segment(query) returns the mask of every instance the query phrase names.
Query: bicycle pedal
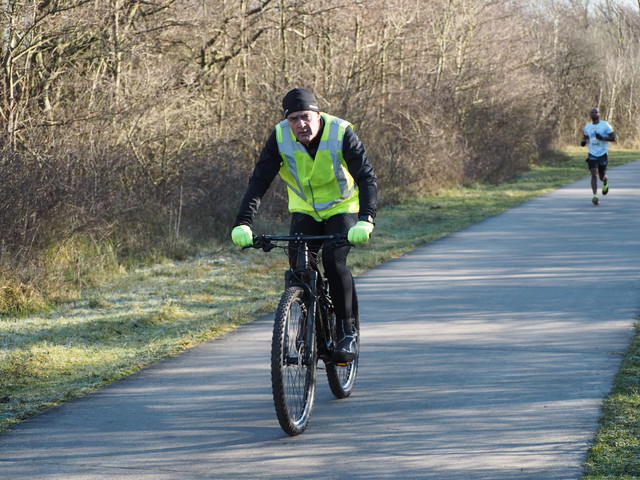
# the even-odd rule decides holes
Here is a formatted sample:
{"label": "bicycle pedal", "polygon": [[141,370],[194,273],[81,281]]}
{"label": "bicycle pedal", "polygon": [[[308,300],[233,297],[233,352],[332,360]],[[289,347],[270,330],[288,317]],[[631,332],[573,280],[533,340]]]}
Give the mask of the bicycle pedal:
{"label": "bicycle pedal", "polygon": [[347,363],[343,363],[342,362],[334,364],[337,366],[345,367],[349,364]]}

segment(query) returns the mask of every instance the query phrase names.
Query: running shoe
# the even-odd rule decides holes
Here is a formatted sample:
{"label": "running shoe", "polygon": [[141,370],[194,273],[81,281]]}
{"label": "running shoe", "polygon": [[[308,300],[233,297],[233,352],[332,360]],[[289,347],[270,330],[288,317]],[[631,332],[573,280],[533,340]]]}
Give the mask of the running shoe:
{"label": "running shoe", "polygon": [[603,195],[607,195],[609,188],[608,183],[602,186],[602,193]]}
{"label": "running shoe", "polygon": [[598,195],[594,195],[592,199],[592,203],[595,205],[598,205],[599,201],[598,197],[596,196]]}

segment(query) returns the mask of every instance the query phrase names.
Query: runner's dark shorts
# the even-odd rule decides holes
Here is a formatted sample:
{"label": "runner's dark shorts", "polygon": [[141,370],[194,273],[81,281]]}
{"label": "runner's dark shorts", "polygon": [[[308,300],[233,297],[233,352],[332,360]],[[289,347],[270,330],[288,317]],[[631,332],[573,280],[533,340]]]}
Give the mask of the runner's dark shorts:
{"label": "runner's dark shorts", "polygon": [[587,161],[589,170],[597,168],[600,176],[602,177],[606,172],[608,161],[608,155],[604,154],[603,156],[597,157],[590,155],[588,156]]}

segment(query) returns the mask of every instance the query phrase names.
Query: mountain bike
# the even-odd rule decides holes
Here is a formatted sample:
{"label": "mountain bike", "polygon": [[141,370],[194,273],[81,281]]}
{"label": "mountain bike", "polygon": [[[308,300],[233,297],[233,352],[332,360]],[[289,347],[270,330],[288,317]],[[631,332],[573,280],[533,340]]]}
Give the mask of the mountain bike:
{"label": "mountain bike", "polygon": [[356,355],[353,361],[346,363],[334,363],[331,358],[338,341],[336,337],[336,318],[327,280],[319,270],[319,252],[312,252],[308,242],[320,241],[333,246],[347,245],[346,235],[303,235],[295,234],[276,236],[264,235],[255,237],[252,247],[267,252],[279,247],[289,254],[290,246],[297,252],[295,266],[285,272],[285,288],[276,311],[273,331],[271,351],[271,377],[273,398],[276,414],[281,427],[288,434],[292,436],[302,433],[308,425],[314,403],[318,361],[323,360],[330,389],[336,398],[346,398],[352,393],[357,373],[360,347],[358,304],[354,282],[352,327],[356,340]]}

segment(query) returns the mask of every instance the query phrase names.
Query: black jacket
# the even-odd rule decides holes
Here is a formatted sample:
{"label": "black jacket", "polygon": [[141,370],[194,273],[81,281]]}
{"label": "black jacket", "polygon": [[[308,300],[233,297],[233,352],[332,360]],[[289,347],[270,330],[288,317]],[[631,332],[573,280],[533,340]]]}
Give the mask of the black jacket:
{"label": "black jacket", "polygon": [[[277,144],[275,128],[262,150],[249,182],[248,188],[241,203],[234,225],[252,225],[253,217],[257,212],[262,198],[280,170],[282,161]],[[377,178],[364,146],[352,128],[347,128],[344,133],[343,148],[343,157],[350,173],[359,189],[359,216],[370,216],[375,217],[377,201]],[[322,130],[307,148],[308,152],[313,159],[316,154],[322,133]],[[324,119],[322,127],[324,128]]]}

